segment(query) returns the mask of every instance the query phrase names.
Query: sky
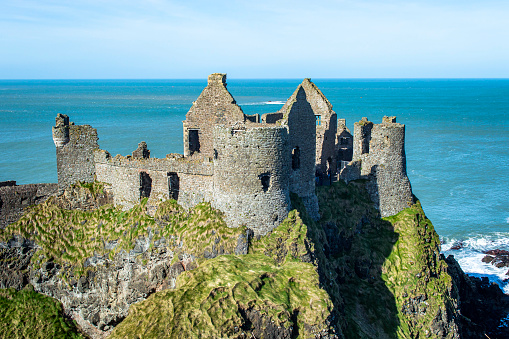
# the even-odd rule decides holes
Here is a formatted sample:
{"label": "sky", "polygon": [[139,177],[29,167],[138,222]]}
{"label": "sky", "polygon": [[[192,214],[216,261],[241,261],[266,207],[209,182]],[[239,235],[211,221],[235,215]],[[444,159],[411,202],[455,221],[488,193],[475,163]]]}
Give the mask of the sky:
{"label": "sky", "polygon": [[382,0],[323,0],[319,1],[253,0],[248,1],[162,0],[0,0],[0,79],[179,79],[204,78],[214,72],[227,73],[230,78],[509,78],[509,0]]}

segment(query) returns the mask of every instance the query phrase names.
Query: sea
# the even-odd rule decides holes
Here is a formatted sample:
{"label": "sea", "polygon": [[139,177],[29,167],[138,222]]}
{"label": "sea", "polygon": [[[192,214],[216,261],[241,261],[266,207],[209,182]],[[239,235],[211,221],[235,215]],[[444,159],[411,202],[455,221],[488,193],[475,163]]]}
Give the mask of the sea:
{"label": "sea", "polygon": [[[406,143],[407,169],[414,193],[421,202],[425,212],[440,236],[444,255],[454,255],[466,273],[477,276],[485,276],[497,283],[509,294],[508,267],[500,268],[482,262],[484,251],[495,249],[509,250],[509,79],[312,79],[330,101],[339,118],[346,119],[347,126],[353,133],[353,123],[365,117],[376,123],[381,122],[383,116],[397,116],[397,121],[406,125]],[[55,151],[51,131],[57,113],[67,114],[75,124],[89,124],[98,129],[100,147],[113,154],[129,155],[141,141],[146,141],[153,157],[164,157],[169,153],[183,153],[183,136],[182,123],[188,110],[206,85],[205,80],[0,80],[0,181],[15,180],[19,184],[50,182],[57,182]],[[228,89],[246,114],[274,112],[279,109],[303,79],[228,79]]]}

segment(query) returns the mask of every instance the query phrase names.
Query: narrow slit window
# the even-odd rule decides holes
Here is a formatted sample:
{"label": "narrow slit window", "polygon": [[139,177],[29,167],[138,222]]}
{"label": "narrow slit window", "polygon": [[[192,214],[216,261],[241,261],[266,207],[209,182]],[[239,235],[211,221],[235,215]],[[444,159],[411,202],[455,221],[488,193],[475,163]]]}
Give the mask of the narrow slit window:
{"label": "narrow slit window", "polygon": [[321,115],[315,115],[316,124],[317,126],[321,125]]}
{"label": "narrow slit window", "polygon": [[295,170],[296,170],[300,168],[300,150],[298,146],[292,149],[292,169]]}
{"label": "narrow slit window", "polygon": [[178,200],[179,192],[179,178],[177,173],[173,172],[170,172],[168,174],[167,173],[168,177],[169,195],[170,199]]}

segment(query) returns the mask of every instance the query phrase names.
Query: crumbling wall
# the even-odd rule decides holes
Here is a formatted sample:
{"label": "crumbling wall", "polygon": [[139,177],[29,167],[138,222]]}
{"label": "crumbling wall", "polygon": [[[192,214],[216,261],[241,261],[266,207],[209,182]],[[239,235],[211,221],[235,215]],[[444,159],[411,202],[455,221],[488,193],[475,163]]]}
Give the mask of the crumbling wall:
{"label": "crumbling wall", "polygon": [[229,227],[236,227],[244,225],[252,229],[255,234],[264,234],[276,227],[286,218],[290,209],[289,188],[289,170],[290,158],[288,133],[286,127],[273,126],[269,127],[247,127],[243,124],[232,127],[216,126],[214,136],[214,192],[212,205],[225,213],[227,223]]}
{"label": "crumbling wall", "polygon": [[67,115],[58,114],[56,118],[56,124],[52,129],[54,141],[56,148],[58,184],[60,194],[66,188],[77,182],[94,182],[95,167],[93,152],[99,148],[97,141],[97,130],[88,125],[74,125],[74,123],[70,123]]}
{"label": "crumbling wall", "polygon": [[262,114],[261,118],[261,122],[264,123],[270,124],[274,124],[279,120],[283,118],[283,113],[279,112],[274,112],[276,113],[268,113]]}
{"label": "crumbling wall", "polygon": [[[109,153],[103,150],[97,150],[95,154],[96,172],[97,180],[111,185],[115,204],[126,208],[130,208],[139,202],[141,198],[146,197],[148,192],[149,204],[155,205],[162,200],[173,198],[170,194],[171,188],[170,178],[172,174],[176,174],[178,178],[178,201],[183,207],[190,208],[202,201],[210,201],[213,170],[213,164],[209,158],[200,157],[190,160],[178,155],[170,155],[163,159],[155,158],[136,158],[119,156],[111,157]],[[149,181],[150,187],[143,190],[143,183]]]}
{"label": "crumbling wall", "polygon": [[384,117],[381,124],[374,124],[364,118],[359,122],[354,124],[354,152],[353,161],[341,173],[341,177],[347,181],[361,178],[368,179],[367,188],[373,201],[383,217],[394,215],[414,203],[411,186],[406,172],[405,137],[405,125],[396,123],[396,117]]}
{"label": "crumbling wall", "polygon": [[340,172],[343,168],[345,164],[352,161],[353,155],[353,137],[349,129],[346,127],[346,123],[345,119],[338,119],[338,127],[336,137],[336,149],[337,171]]}
{"label": "crumbling wall", "polygon": [[184,143],[184,156],[188,157],[196,153],[200,153],[205,156],[211,157],[213,154],[213,129],[216,124],[221,124],[228,125],[237,122],[245,122],[246,118],[242,110],[236,103],[234,99],[227,89],[226,80],[226,74],[215,73],[208,76],[208,86],[203,90],[186,115],[186,119],[183,123]]}
{"label": "crumbling wall", "polygon": [[289,147],[291,156],[290,169],[290,191],[295,193],[302,199],[306,206],[307,212],[315,219],[319,219],[318,210],[318,201],[315,192],[315,168],[316,146],[316,122],[313,110],[308,100],[306,93],[301,83],[279,112],[284,114],[280,124],[288,127],[289,139]]}
{"label": "crumbling wall", "polygon": [[306,99],[310,104],[315,116],[316,138],[316,170],[318,175],[325,177],[329,174],[336,174],[337,166],[335,147],[337,128],[337,114],[332,110],[332,105],[318,87],[307,77],[301,84],[306,93]]}

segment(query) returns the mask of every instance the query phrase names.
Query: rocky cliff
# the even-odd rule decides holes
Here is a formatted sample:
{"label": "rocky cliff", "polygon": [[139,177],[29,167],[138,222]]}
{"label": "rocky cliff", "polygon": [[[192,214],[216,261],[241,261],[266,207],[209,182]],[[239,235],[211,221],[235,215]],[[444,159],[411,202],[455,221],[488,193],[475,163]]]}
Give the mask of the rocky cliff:
{"label": "rocky cliff", "polygon": [[[188,212],[172,200],[161,203],[154,216],[149,216],[144,201],[126,212],[109,204],[108,192],[99,184],[78,185],[59,197],[54,197],[27,210],[23,217],[0,232],[0,288],[14,288],[0,293],[0,312],[11,309],[12,301],[21,296],[27,300],[49,296],[57,311],[49,319],[46,310],[28,305],[23,312],[41,320],[40,324],[50,324],[57,318],[61,337],[123,337],[342,338],[483,338],[504,338],[504,328],[498,325],[509,309],[507,299],[497,286],[466,276],[454,260],[440,255],[438,237],[418,202],[393,217],[381,218],[370,199],[364,181],[338,182],[317,188],[321,217],[318,222],[308,217],[301,200],[296,196],[291,196],[294,209],[283,223],[265,237],[255,237],[244,227],[233,229],[226,227],[222,214],[204,202]],[[23,337],[23,326],[14,327],[4,324],[0,328],[0,337]],[[34,337],[48,337],[50,332],[41,331]]]}

